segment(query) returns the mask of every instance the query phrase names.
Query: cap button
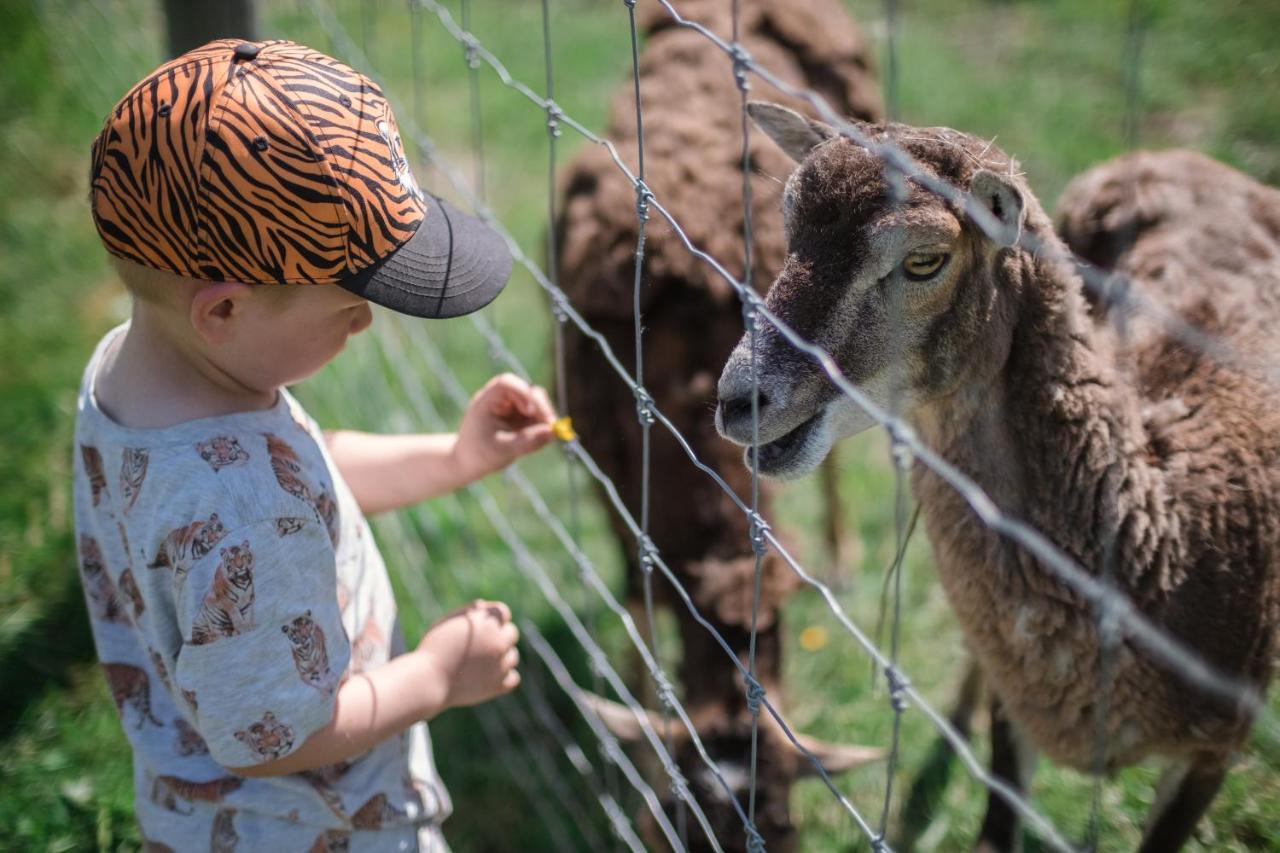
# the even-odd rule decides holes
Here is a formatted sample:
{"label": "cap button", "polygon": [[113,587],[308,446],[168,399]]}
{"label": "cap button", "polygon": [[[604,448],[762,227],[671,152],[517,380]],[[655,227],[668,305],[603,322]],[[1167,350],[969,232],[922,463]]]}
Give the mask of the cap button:
{"label": "cap button", "polygon": [[260,49],[257,45],[247,42],[242,42],[234,47],[234,57],[236,61],[247,61],[255,59],[259,55]]}

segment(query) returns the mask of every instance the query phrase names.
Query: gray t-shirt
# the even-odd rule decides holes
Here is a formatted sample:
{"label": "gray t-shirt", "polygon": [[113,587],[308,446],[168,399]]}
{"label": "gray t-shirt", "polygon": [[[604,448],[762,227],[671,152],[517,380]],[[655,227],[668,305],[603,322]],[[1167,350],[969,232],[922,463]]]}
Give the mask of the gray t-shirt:
{"label": "gray t-shirt", "polygon": [[283,390],[272,409],[197,420],[162,429],[128,429],[111,420],[97,407],[93,384],[101,362],[126,327],[104,336],[86,370],[79,397],[75,442],[75,509],[80,568],[98,654],[134,754],[136,813],[150,849],[272,851],[446,850],[438,828],[452,807],[434,766],[426,726],[421,723],[354,759],[305,773],[269,778],[241,778],[225,769],[287,756],[332,719],[335,691],[348,676],[379,666],[404,649],[387,569],[355,499],[327,453],[320,431],[298,403]]}

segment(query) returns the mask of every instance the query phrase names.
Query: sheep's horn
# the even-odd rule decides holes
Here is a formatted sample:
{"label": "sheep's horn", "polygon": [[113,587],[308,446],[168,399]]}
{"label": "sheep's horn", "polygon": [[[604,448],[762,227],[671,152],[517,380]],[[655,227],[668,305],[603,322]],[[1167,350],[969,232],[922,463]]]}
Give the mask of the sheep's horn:
{"label": "sheep's horn", "polygon": [[[658,736],[666,742],[669,729],[673,744],[678,746],[688,740],[688,731],[677,717],[672,717],[669,723],[659,714],[651,710],[637,710],[587,691],[579,691],[579,697],[616,737],[625,742],[640,741],[644,736],[641,720],[643,715]],[[885,755],[885,749],[860,745],[832,743],[799,732],[795,738],[801,748],[817,759],[827,773],[835,774],[882,759]],[[819,775],[811,760],[802,756],[798,767],[802,776]],[[761,719],[767,725],[773,723],[771,716]]]}
{"label": "sheep's horn", "polygon": [[688,732],[677,717],[671,717],[669,723],[662,715],[646,709],[637,710],[588,691],[579,691],[578,696],[582,701],[616,737],[625,742],[633,742],[641,740],[644,736],[641,713],[663,742],[668,741],[668,731],[673,744],[680,744],[688,738]]}
{"label": "sheep's horn", "polygon": [[[834,774],[846,771],[862,765],[883,759],[887,752],[883,748],[859,745],[832,743],[800,733],[795,736],[801,747],[817,759],[827,773]],[[819,773],[812,762],[802,756],[800,776],[815,776]]]}

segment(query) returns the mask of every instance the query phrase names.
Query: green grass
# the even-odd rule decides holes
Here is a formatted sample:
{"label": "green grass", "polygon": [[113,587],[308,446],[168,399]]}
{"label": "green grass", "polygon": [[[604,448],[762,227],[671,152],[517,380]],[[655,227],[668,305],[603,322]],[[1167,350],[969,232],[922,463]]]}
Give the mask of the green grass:
{"label": "green grass", "polygon": [[[114,99],[161,58],[160,31],[143,0],[104,4],[48,0],[0,6],[0,137],[7,141],[0,167],[0,359],[0,434],[5,436],[0,488],[0,850],[136,849],[128,750],[93,659],[74,567],[69,498],[70,432],[78,373],[98,335],[124,315],[122,292],[110,280],[84,204],[88,143]],[[1047,204],[1074,173],[1125,148],[1125,5],[1098,0],[1049,2],[915,0],[901,13],[899,102],[902,119],[923,124],[947,124],[990,136],[1019,158]],[[1275,184],[1280,177],[1280,16],[1266,0],[1206,4],[1185,0],[1150,0],[1143,47],[1141,144],[1194,146]],[[496,540],[473,498],[461,496],[376,525],[395,573],[410,637],[437,611],[477,595],[506,598],[542,625],[583,684],[591,680],[581,654]],[[801,729],[829,739],[883,743],[888,735],[887,696],[813,592],[794,594],[785,613],[789,641],[808,625],[826,626],[831,642],[818,653],[787,645],[788,716]],[[458,807],[449,834],[458,850],[555,849],[551,836],[510,776],[533,769],[519,752],[513,769],[493,755],[477,716],[453,712],[433,725],[439,760]],[[363,25],[358,4],[343,2],[341,16],[401,106],[401,124],[416,116],[469,174],[475,171],[461,49],[426,15],[422,48],[428,85],[415,99],[407,11],[389,5]],[[540,256],[545,215],[545,130],[541,113],[481,68],[488,202],[534,258]],[[630,66],[622,3],[555,0],[556,101],[592,128],[602,125],[607,100]],[[882,576],[893,549],[892,480],[882,437],[869,434],[841,449],[843,495],[861,545],[857,564],[841,567],[841,602],[862,626],[875,625]],[[300,392],[325,424],[400,430],[423,427],[409,412],[410,391],[443,400],[428,369],[417,363],[405,386],[391,382],[368,338]],[[1280,850],[1280,746],[1257,735],[1202,828],[1199,850]],[[960,639],[933,577],[922,536],[910,549],[905,576],[903,665],[928,698],[945,708],[964,663]],[[543,72],[538,4],[474,1],[476,31],[518,78],[540,90]],[[513,350],[541,381],[549,380],[549,320],[537,284],[519,272],[493,316]],[[1139,767],[1106,783],[1103,850],[1131,850],[1151,795],[1152,770]],[[799,786],[793,803],[805,850],[859,849],[855,828],[819,782]],[[580,614],[593,608],[562,549],[499,479],[487,486]],[[957,769],[924,850],[965,849],[981,819],[984,791]],[[1035,803],[1071,837],[1081,837],[1091,790],[1088,779],[1043,765],[1036,780]],[[495,369],[483,344],[463,321],[427,327],[469,388]],[[819,501],[810,483],[790,488],[781,513],[807,566],[824,562],[811,530]],[[264,31],[330,49],[329,41],[293,0],[264,3]],[[615,588],[620,589],[616,548],[585,488],[581,542]],[[920,714],[905,715],[900,791],[925,759],[934,737]],[[554,508],[569,505],[563,464],[552,452],[526,466]],[[885,781],[878,766],[846,775],[840,782],[859,809],[875,814]],[[619,625],[594,605],[602,643],[625,675],[630,669]],[[852,0],[851,6],[883,50],[880,0]],[[589,813],[597,811],[571,770],[564,776]],[[426,597],[404,579],[421,576],[430,584]],[[578,141],[567,130],[560,149],[568,157]],[[438,173],[418,174],[431,188],[442,188]]]}

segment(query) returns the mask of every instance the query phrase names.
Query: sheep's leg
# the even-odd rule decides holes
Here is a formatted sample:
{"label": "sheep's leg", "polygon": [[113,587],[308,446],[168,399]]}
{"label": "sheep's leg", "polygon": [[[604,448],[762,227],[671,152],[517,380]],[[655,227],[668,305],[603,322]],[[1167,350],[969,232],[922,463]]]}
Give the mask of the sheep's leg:
{"label": "sheep's leg", "polygon": [[1196,825],[1214,799],[1226,776],[1227,764],[1221,755],[1207,755],[1194,758],[1188,762],[1166,768],[1157,787],[1157,796],[1148,817],[1148,824],[1138,853],[1172,853],[1179,850],[1191,836]]}
{"label": "sheep's leg", "polygon": [[[917,771],[900,812],[898,833],[892,847],[905,851],[913,850],[919,838],[929,827],[933,815],[937,813],[950,778],[955,756],[954,750],[946,739],[939,737],[934,742],[927,757]],[[949,721],[953,728],[967,740],[970,735],[974,716],[981,705],[984,695],[981,671],[976,661],[970,658]]]}
{"label": "sheep's leg", "polygon": [[[991,700],[991,735],[992,747],[991,772],[1023,796],[1028,791],[1035,764],[1035,753],[1018,734],[999,701],[993,696]],[[1019,816],[1005,800],[993,792],[988,795],[988,807],[975,849],[984,853],[1012,853],[1021,849],[1021,830]]]}

